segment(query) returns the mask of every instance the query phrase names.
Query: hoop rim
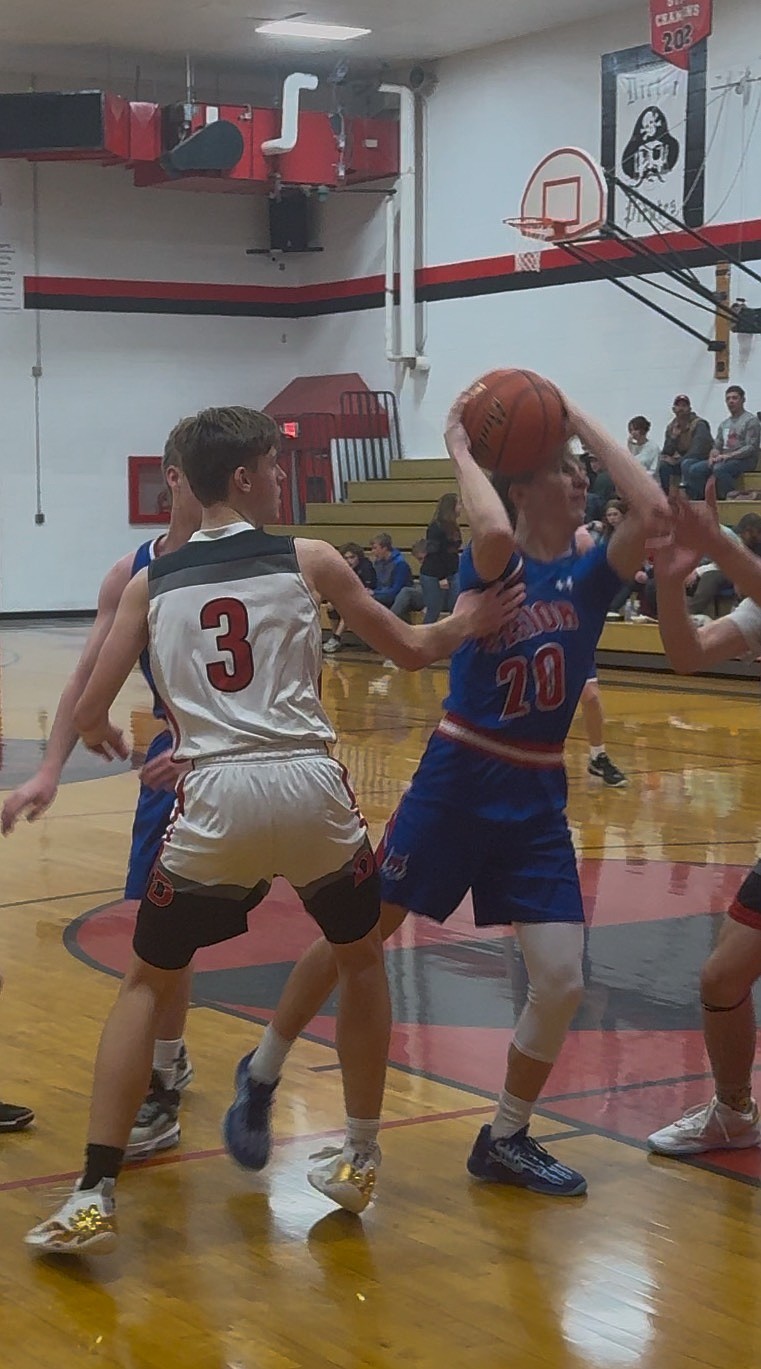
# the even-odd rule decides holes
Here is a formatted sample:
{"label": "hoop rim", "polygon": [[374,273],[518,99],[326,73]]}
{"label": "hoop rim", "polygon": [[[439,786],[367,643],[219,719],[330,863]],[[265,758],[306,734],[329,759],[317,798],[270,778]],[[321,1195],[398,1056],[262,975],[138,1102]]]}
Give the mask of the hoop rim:
{"label": "hoop rim", "polygon": [[523,234],[526,238],[541,241],[561,241],[568,236],[568,230],[573,226],[569,221],[546,218],[538,216],[519,216],[504,218],[503,223],[512,227]]}

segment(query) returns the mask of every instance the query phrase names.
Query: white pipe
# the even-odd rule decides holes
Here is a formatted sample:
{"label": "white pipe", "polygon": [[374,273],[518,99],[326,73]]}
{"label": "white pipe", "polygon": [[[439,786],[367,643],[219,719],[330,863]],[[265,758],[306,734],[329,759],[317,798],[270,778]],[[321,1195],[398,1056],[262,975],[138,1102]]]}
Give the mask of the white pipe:
{"label": "white pipe", "polygon": [[400,359],[395,349],[395,303],[394,294],[396,255],[396,204],[394,195],[388,195],[386,202],[386,256],[385,279],[385,339],[386,357],[388,361],[395,362]]}
{"label": "white pipe", "polygon": [[300,105],[300,97],[302,90],[315,90],[319,83],[317,75],[296,72],[289,75],[284,81],[282,103],[281,134],[279,138],[264,141],[261,146],[262,153],[266,156],[274,156],[293,151],[298,140],[298,132]]}
{"label": "white pipe", "polygon": [[412,91],[407,87],[384,83],[380,88],[381,93],[398,96],[400,103],[400,170],[398,186],[399,211],[400,334],[400,351],[402,360],[416,364],[417,360],[415,291],[416,242],[416,188],[415,133],[415,100]]}

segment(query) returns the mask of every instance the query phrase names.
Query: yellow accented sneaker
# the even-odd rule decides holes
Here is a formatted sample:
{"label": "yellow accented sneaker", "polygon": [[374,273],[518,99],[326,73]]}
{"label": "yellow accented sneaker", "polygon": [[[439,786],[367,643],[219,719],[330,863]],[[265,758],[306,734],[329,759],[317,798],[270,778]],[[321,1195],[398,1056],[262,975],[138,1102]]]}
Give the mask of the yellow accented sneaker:
{"label": "yellow accented sneaker", "polygon": [[114,1195],[114,1180],[104,1178],[93,1190],[82,1190],[78,1187],[52,1216],[30,1230],[25,1237],[25,1243],[39,1254],[100,1255],[110,1253],[116,1248],[118,1237]]}
{"label": "yellow accented sneaker", "polygon": [[346,1149],[328,1148],[310,1158],[318,1161],[308,1172],[308,1182],[317,1190],[346,1210],[358,1215],[364,1211],[373,1197],[382,1153],[376,1143],[369,1151],[360,1153]]}

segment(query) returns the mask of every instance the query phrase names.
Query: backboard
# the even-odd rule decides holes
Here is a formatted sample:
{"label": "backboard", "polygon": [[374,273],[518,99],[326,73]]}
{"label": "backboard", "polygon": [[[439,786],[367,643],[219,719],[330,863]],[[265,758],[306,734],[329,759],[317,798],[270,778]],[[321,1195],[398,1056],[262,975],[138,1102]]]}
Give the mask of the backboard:
{"label": "backboard", "polygon": [[504,220],[527,236],[555,243],[588,236],[601,228],[607,216],[607,187],[602,169],[591,155],[579,148],[561,148],[548,153],[532,171],[522,197],[519,216]]}

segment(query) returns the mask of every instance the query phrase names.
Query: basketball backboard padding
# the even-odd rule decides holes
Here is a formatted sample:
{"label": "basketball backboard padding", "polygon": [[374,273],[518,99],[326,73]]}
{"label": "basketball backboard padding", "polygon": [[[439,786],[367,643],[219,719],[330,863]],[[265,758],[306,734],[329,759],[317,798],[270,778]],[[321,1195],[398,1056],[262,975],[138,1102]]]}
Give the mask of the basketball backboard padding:
{"label": "basketball backboard padding", "polygon": [[556,239],[583,237],[598,231],[606,220],[607,210],[607,186],[602,169],[593,157],[582,149],[567,147],[558,149],[546,155],[532,171],[523,194],[520,212],[521,218],[551,221],[560,226]]}

